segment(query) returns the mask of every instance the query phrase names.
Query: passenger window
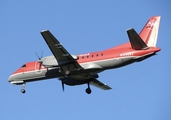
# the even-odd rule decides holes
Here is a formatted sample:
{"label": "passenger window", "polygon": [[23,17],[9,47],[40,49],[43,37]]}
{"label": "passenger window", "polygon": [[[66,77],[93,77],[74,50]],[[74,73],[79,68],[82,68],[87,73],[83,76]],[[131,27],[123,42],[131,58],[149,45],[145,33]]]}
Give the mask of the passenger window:
{"label": "passenger window", "polygon": [[93,54],[92,57],[94,57]]}
{"label": "passenger window", "polygon": [[95,55],[98,57],[98,54]]}
{"label": "passenger window", "polygon": [[103,56],[103,53],[101,53],[101,56]]}

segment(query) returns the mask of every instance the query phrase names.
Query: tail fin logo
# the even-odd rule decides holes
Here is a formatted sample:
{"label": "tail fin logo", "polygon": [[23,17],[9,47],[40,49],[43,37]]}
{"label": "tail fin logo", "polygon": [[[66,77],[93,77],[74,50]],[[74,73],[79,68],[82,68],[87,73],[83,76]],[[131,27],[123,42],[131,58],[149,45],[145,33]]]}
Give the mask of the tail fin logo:
{"label": "tail fin logo", "polygon": [[155,20],[151,21],[147,24],[146,28],[150,29],[151,31],[153,28],[157,23],[157,21],[153,21]]}
{"label": "tail fin logo", "polygon": [[144,28],[142,30],[139,35],[140,35],[140,36],[144,41],[147,45],[149,47],[156,47],[158,32],[160,21],[160,16],[153,16],[155,17],[151,17],[148,21]]}

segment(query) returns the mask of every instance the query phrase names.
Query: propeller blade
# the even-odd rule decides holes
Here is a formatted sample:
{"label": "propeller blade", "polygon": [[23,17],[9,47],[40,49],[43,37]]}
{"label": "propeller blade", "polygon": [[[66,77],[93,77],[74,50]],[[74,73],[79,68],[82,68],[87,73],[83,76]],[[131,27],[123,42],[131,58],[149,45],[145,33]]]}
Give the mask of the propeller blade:
{"label": "propeller blade", "polygon": [[35,52],[36,56],[37,56],[38,60],[41,60],[41,56],[40,58],[39,55],[36,53],[38,52]]}
{"label": "propeller blade", "polygon": [[63,80],[61,80],[62,85],[62,89],[64,93],[64,84]]}
{"label": "propeller blade", "polygon": [[43,51],[41,51],[41,59],[43,56]]}

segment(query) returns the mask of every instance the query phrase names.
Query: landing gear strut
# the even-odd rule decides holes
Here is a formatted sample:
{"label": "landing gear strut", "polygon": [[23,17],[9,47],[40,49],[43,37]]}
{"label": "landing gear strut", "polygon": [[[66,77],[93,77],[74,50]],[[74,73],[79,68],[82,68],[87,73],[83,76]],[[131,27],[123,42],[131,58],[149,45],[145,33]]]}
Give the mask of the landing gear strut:
{"label": "landing gear strut", "polygon": [[84,91],[88,94],[91,94],[92,91],[91,91],[89,83],[88,84],[88,88]]}
{"label": "landing gear strut", "polygon": [[70,75],[70,71],[69,64],[67,64],[67,70],[65,71],[65,75],[68,76]]}
{"label": "landing gear strut", "polygon": [[24,88],[25,88],[26,83],[23,83],[22,86],[21,92],[24,94],[26,91]]}

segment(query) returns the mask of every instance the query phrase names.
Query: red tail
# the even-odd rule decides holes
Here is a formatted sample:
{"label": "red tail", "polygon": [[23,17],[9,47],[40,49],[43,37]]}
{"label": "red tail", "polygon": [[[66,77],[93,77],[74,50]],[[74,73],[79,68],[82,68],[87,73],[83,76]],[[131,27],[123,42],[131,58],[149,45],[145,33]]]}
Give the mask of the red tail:
{"label": "red tail", "polygon": [[144,41],[147,45],[147,46],[151,47],[155,47],[156,45],[157,40],[158,32],[160,21],[160,16],[153,16],[155,17],[151,17],[146,24],[142,30],[139,35],[140,35],[140,36]]}
{"label": "red tail", "polygon": [[[158,31],[160,22],[160,16],[153,16],[155,17],[151,17],[147,22],[142,30],[138,36],[144,41],[148,48],[149,47],[155,47],[157,42]],[[131,42],[129,42],[112,48],[111,49],[126,48],[132,48],[131,44],[132,45],[134,45],[129,43]],[[129,31],[130,30],[126,31],[129,32]],[[139,50],[139,47],[138,48]]]}

